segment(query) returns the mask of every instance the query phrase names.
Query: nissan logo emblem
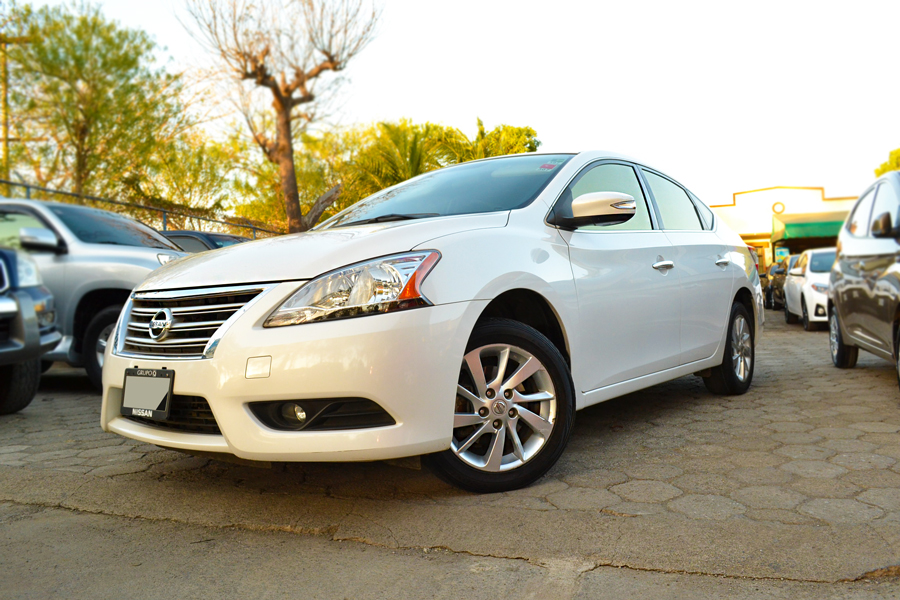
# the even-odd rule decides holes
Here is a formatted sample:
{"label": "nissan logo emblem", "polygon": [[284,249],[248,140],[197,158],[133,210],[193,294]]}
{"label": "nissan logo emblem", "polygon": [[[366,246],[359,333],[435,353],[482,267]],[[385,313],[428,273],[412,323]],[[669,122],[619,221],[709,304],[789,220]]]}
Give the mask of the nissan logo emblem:
{"label": "nissan logo emblem", "polygon": [[153,317],[149,324],[149,332],[150,338],[156,341],[162,341],[168,334],[174,322],[172,310],[165,308],[158,311]]}

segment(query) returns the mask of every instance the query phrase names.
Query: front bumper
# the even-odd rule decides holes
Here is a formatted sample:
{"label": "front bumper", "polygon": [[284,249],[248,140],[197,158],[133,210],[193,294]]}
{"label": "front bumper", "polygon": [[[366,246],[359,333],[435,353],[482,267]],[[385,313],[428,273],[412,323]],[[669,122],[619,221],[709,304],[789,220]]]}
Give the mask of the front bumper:
{"label": "front bumper", "polygon": [[0,340],[0,365],[16,364],[36,359],[60,342],[61,336],[51,324],[41,330],[35,306],[42,303],[46,310],[53,310],[53,298],[44,288],[24,288],[0,297],[0,329],[2,333]]}
{"label": "front bumper", "polygon": [[[160,446],[198,451],[230,453],[244,459],[264,461],[335,461],[380,460],[442,451],[450,447],[456,388],[461,361],[470,332],[487,301],[449,304],[379,315],[294,326],[262,328],[263,321],[296,288],[296,284],[281,284],[270,293],[268,301],[253,306],[230,328],[220,342],[212,359],[184,360],[124,358],[107,352],[103,372],[103,400],[101,422],[103,429]],[[136,422],[120,415],[125,368],[174,369],[174,394],[205,397],[222,435],[181,432]],[[247,403],[260,401],[324,399],[356,396],[376,402],[394,418],[395,425],[339,431],[280,431],[265,426],[251,411]],[[272,357],[269,377],[246,379],[248,358]]]}
{"label": "front bumper", "polygon": [[810,322],[827,322],[828,318],[827,308],[828,306],[828,298],[827,293],[820,292],[810,287],[804,291],[804,295],[807,305],[808,317]]}

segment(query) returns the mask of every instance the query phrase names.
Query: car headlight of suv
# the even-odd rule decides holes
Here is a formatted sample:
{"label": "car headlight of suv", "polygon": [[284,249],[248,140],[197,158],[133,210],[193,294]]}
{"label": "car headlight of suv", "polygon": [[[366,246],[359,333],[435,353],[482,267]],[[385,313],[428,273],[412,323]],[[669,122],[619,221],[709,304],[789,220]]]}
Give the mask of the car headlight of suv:
{"label": "car headlight of suv", "polygon": [[17,252],[17,277],[19,287],[30,287],[42,285],[42,280],[37,263],[32,257],[25,253],[21,252]]}
{"label": "car headlight of suv", "polygon": [[822,293],[827,293],[829,289],[829,284],[814,283],[810,286],[816,291]]}
{"label": "car headlight of suv", "polygon": [[325,274],[304,284],[269,316],[263,326],[270,327],[300,324],[390,312],[431,305],[430,301],[421,293],[419,286],[440,258],[440,253],[432,250],[394,255],[360,263]]}

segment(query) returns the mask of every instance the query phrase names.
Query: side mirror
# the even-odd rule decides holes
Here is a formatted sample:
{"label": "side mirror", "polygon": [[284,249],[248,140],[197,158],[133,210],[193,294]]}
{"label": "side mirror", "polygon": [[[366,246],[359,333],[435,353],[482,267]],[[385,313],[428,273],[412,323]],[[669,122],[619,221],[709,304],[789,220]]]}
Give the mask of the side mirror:
{"label": "side mirror", "polygon": [[871,233],[874,238],[888,238],[896,236],[893,227],[891,215],[889,212],[885,212],[874,219],[871,226]]}
{"label": "side mirror", "polygon": [[795,267],[789,271],[789,275],[796,276],[802,276],[803,272],[802,268]]}
{"label": "side mirror", "polygon": [[785,269],[783,268],[779,268],[775,270],[773,274],[776,275],[784,275],[785,273]]}
{"label": "side mirror", "polygon": [[634,198],[627,194],[616,192],[590,192],[577,197],[572,202],[572,218],[566,219],[561,219],[557,222],[561,227],[573,229],[584,225],[611,225],[623,223],[632,218],[636,212],[636,204]]}
{"label": "side mirror", "polygon": [[59,240],[54,232],[48,229],[42,228],[21,228],[19,231],[19,238],[22,249],[33,251],[50,251],[56,253],[65,253],[65,245]]}

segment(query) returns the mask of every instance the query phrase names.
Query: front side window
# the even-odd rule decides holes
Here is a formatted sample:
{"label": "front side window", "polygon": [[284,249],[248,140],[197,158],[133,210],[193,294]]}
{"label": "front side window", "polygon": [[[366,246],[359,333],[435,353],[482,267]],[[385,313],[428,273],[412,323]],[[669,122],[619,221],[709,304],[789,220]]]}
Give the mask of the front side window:
{"label": "front side window", "polygon": [[429,172],[370,196],[322,223],[317,229],[325,229],[373,222],[504,211],[522,208],[532,202],[570,159],[571,155],[545,155],[524,154],[515,156],[465,163]]}
{"label": "front side window", "polygon": [[864,194],[856,204],[847,223],[847,229],[849,233],[857,237],[865,237],[869,231],[868,227],[871,210],[874,198],[874,188]]}
{"label": "front side window", "polygon": [[179,251],[180,248],[152,228],[124,216],[102,210],[72,205],[51,205],[50,209],[72,232],[81,241],[87,243],[138,246]]}
{"label": "front side window", "polygon": [[800,269],[804,273],[806,267],[809,255],[807,253],[803,253],[794,268]]}
{"label": "front side window", "polygon": [[831,251],[829,252],[818,252],[811,255],[810,266],[810,271],[816,273],[830,272],[835,260],[836,251]]}
{"label": "front side window", "polygon": [[199,240],[190,236],[171,236],[170,240],[175,242],[181,249],[192,253],[207,251],[209,248]]}
{"label": "front side window", "polygon": [[578,230],[648,230],[652,229],[647,203],[633,167],[616,163],[603,163],[583,170],[564,191],[554,208],[554,218],[572,219],[572,201],[585,193],[600,192],[617,192],[630,195],[635,199],[636,209],[635,215],[626,222],[612,225],[599,224],[582,226]]}
{"label": "front side window", "polygon": [[0,246],[10,247],[16,249],[21,249],[19,234],[21,228],[38,228],[47,229],[46,225],[37,218],[29,214],[14,212],[6,212],[0,209]]}
{"label": "front side window", "polygon": [[894,188],[890,183],[885,182],[878,187],[871,213],[871,222],[870,231],[874,231],[876,222],[883,220],[883,215],[887,214],[888,218],[885,223],[879,223],[879,226],[883,225],[887,225],[886,230],[889,231],[898,226],[898,208],[900,208],[900,201]]}
{"label": "front side window", "polygon": [[703,229],[697,210],[684,189],[673,182],[652,172],[645,170],[643,172],[660,212],[663,228],[670,230],[699,230]]}

